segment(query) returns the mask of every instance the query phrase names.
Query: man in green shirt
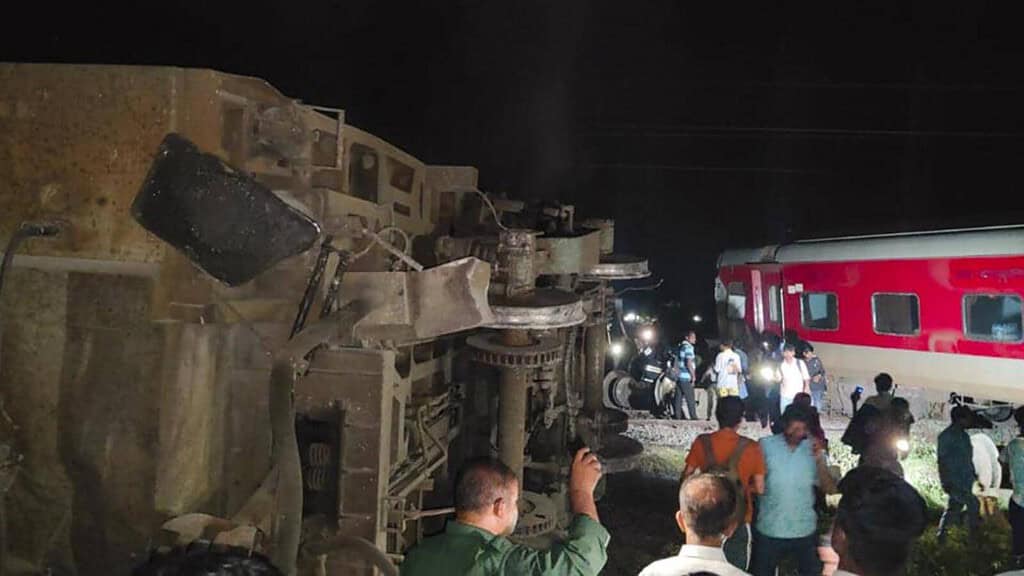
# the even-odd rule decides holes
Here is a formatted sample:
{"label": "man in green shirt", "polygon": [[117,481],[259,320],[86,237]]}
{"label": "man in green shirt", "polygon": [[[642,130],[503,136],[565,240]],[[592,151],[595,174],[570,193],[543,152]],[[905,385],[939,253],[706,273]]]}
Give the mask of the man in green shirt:
{"label": "man in green shirt", "polygon": [[606,563],[609,534],[600,523],[592,492],[601,477],[601,466],[596,456],[585,447],[576,453],[572,464],[569,495],[574,518],[569,528],[568,539],[545,550],[536,550],[509,540],[518,519],[519,482],[514,472],[502,463],[494,460],[478,460],[465,465],[456,482],[455,495],[456,519],[448,523],[444,533],[427,539],[409,551],[400,568],[402,576],[485,576],[501,574],[531,576],[596,576]]}

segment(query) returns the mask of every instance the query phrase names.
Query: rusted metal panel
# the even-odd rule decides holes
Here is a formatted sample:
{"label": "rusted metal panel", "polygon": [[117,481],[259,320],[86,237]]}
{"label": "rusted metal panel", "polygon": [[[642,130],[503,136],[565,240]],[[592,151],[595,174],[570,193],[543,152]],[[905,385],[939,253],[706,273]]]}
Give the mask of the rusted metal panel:
{"label": "rusted metal panel", "polygon": [[54,420],[63,463],[72,481],[70,527],[70,547],[78,571],[93,574],[116,567],[122,569],[131,566],[139,549],[144,546],[161,519],[153,506],[159,434],[160,382],[151,376],[160,372],[164,337],[162,327],[148,322],[148,280],[71,274],[68,281],[67,333],[60,385],[59,409]]}
{"label": "rusted metal panel", "polygon": [[224,446],[222,429],[227,406],[227,390],[218,384],[218,370],[229,370],[228,366],[220,366],[223,327],[218,325],[182,323],[166,326],[161,379],[156,481],[154,500],[154,508],[163,513],[175,515],[197,509],[211,499],[220,489]]}
{"label": "rusted metal panel", "polygon": [[67,332],[68,274],[14,268],[8,272],[0,305],[3,328],[0,368],[4,406],[17,427],[13,438],[15,449],[23,455],[20,472],[7,498],[8,524],[19,529],[9,531],[8,553],[36,564],[48,556],[61,568],[75,565],[70,553],[69,523],[72,503],[72,485],[61,450],[62,441],[56,417],[61,407],[61,378]]}
{"label": "rusted metal panel", "polygon": [[0,201],[6,208],[0,215],[0,237],[8,237],[21,220],[56,215],[71,222],[70,232],[49,245],[28,247],[29,253],[147,261],[158,261],[165,248],[140,227],[120,216],[125,215],[152,155],[164,134],[176,125],[174,92],[183,82],[182,71],[170,68],[131,69],[114,67],[0,64]]}
{"label": "rusted metal panel", "polygon": [[338,522],[345,534],[364,538],[384,549],[386,536],[382,508],[388,489],[388,481],[391,471],[389,458],[392,442],[400,442],[402,438],[392,438],[391,427],[382,425],[396,417],[401,417],[403,404],[397,402],[398,414],[394,411],[396,402],[392,392],[399,377],[394,369],[394,352],[350,349],[319,351],[311,364],[308,376],[299,383],[296,390],[297,408],[312,409],[314,405],[340,401],[344,416],[341,453]]}

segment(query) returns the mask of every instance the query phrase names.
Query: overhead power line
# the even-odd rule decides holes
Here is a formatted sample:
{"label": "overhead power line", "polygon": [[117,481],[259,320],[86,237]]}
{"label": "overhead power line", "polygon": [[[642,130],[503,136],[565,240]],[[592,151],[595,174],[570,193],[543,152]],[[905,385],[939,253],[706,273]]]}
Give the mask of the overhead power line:
{"label": "overhead power line", "polygon": [[662,128],[636,126],[602,127],[584,130],[583,134],[611,135],[635,133],[651,136],[666,137],[681,136],[685,137],[707,135],[717,136],[723,134],[812,137],[928,137],[977,138],[1006,138],[1015,139],[1024,138],[1024,132],[1004,132],[972,130],[968,131],[885,129],[810,128],[763,126],[697,125],[675,125]]}
{"label": "overhead power line", "polygon": [[588,162],[581,164],[586,167],[624,169],[651,169],[667,171],[684,172],[740,173],[758,173],[800,175],[826,175],[827,172],[802,169],[737,166],[674,165],[670,164],[636,163],[610,163]]}

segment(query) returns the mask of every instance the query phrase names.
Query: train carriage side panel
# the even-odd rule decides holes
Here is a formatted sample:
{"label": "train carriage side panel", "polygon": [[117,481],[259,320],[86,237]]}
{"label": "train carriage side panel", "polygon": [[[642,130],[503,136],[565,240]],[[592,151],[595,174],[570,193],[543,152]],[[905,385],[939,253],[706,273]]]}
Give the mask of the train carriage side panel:
{"label": "train carriage side panel", "polygon": [[897,381],[913,389],[927,389],[926,398],[936,402],[952,391],[989,399],[1024,402],[1024,337],[1021,319],[1021,301],[1024,294],[1024,256],[991,257],[934,258],[783,263],[785,324],[815,345],[816,350],[845,389],[860,384],[871,390],[870,379],[880,371],[890,372]]}

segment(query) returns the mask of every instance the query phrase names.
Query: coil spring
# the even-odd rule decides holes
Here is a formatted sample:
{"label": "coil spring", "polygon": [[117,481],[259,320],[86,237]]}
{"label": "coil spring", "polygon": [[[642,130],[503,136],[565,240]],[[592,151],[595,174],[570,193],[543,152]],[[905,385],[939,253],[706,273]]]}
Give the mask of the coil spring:
{"label": "coil spring", "polygon": [[333,445],[322,443],[311,443],[308,448],[307,453],[307,460],[308,464],[304,467],[303,472],[304,482],[308,490],[317,491],[325,491],[329,480],[330,468],[334,460],[333,453]]}

